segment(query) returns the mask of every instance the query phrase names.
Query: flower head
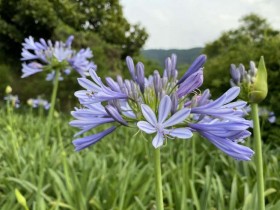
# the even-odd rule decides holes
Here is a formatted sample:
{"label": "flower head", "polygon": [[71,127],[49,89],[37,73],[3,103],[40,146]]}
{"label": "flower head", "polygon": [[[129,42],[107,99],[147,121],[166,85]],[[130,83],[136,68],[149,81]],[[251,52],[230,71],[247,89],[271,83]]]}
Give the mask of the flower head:
{"label": "flower head", "polygon": [[90,49],[82,49],[78,52],[72,49],[71,48],[71,44],[74,38],[73,36],[70,36],[65,43],[57,41],[53,44],[50,40],[46,41],[44,39],[40,39],[39,42],[34,41],[34,38],[30,36],[24,40],[22,52],[21,54],[22,56],[21,60],[24,61],[22,65],[22,71],[23,73],[22,78],[24,78],[39,72],[45,71],[48,73],[47,80],[52,80],[54,77],[54,70],[58,69],[59,70],[66,75],[69,74],[72,69],[76,70],[81,76],[85,76],[90,68],[96,69],[96,65],[88,60],[88,59],[92,57],[92,53]]}
{"label": "flower head", "polygon": [[250,68],[247,72],[244,67],[241,63],[238,68],[233,64],[231,65],[230,72],[232,78],[229,83],[233,86],[237,86],[241,87],[241,91],[240,98],[241,98],[246,101],[253,103],[258,103],[265,99],[268,91],[267,82],[267,73],[263,57],[262,56],[259,62],[258,68],[256,68],[254,61],[250,61]]}
{"label": "flower head", "polygon": [[203,82],[203,65],[206,60],[206,56],[202,55],[197,58],[181,79],[177,80],[178,72],[176,68],[177,57],[173,54],[165,60],[165,68],[162,75],[156,69],[151,76],[145,77],[144,64],[140,62],[135,65],[131,57],[127,57],[126,60],[131,79],[124,79],[119,75],[116,80],[107,76],[105,84],[93,69],[89,71],[91,79],[83,78],[79,78],[78,82],[84,89],[76,92],[75,95],[79,100],[83,108],[77,108],[72,112],[72,116],[77,119],[70,122],[70,125],[81,129],[75,136],[82,134],[100,125],[110,124],[110,128],[94,135],[77,139],[73,142],[77,150],[81,150],[98,141],[121,126],[132,127],[137,128],[147,134],[154,134],[152,144],[155,148],[160,148],[169,138],[177,138],[188,139],[192,137],[193,132],[197,132],[202,136],[206,138],[218,148],[230,156],[240,160],[249,160],[254,153],[251,149],[240,144],[250,133],[247,129],[251,126],[251,122],[244,119],[246,102],[242,101],[233,101],[238,95],[240,91],[240,87],[233,87],[216,100],[212,100],[210,91],[206,90],[200,94],[199,88]]}
{"label": "flower head", "polygon": [[27,100],[27,104],[34,108],[37,108],[42,107],[46,110],[48,110],[50,107],[50,103],[46,100],[42,99],[39,97],[35,99],[33,99],[31,98]]}
{"label": "flower head", "polygon": [[4,100],[11,104],[13,107],[18,108],[20,107],[20,101],[18,96],[16,95],[8,94],[8,95],[4,97]]}

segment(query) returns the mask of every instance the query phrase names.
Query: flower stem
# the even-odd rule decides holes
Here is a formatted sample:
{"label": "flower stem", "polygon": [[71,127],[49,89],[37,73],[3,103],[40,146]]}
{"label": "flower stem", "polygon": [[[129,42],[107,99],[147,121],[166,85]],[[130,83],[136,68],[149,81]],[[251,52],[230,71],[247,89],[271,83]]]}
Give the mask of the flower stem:
{"label": "flower stem", "polygon": [[258,108],[258,104],[254,103],[251,104],[252,110],[252,116],[254,127],[253,132],[254,130],[254,140],[255,144],[256,160],[257,179],[258,203],[258,209],[261,210],[265,210],[264,190],[264,184],[263,169],[262,150],[262,145],[260,127],[259,123]]}
{"label": "flower stem", "polygon": [[162,185],[161,168],[160,153],[160,149],[154,149],[154,165],[155,173],[156,191],[156,202],[157,210],[163,210],[163,200]]}
{"label": "flower stem", "polygon": [[42,193],[43,185],[45,168],[46,160],[45,151],[46,151],[49,144],[49,140],[52,123],[52,121],[54,113],[55,104],[57,93],[59,81],[60,72],[57,69],[55,73],[55,78],[54,80],[52,93],[51,100],[51,106],[49,111],[46,125],[45,136],[43,143],[42,141],[43,147],[42,146],[43,152],[41,150],[39,159],[41,164],[40,167],[38,188],[37,199],[37,205],[38,209],[45,209],[45,207],[42,196],[43,196],[43,191]]}
{"label": "flower stem", "polygon": [[184,153],[183,151],[182,164],[182,175],[183,179],[182,190],[181,207],[181,210],[187,210],[186,199],[187,201],[188,180],[189,182],[188,173],[188,159],[186,157],[186,152],[184,151],[188,151],[187,144],[189,142],[185,141],[183,143]]}
{"label": "flower stem", "polygon": [[51,98],[51,103],[50,110],[48,114],[48,116],[46,128],[45,139],[45,143],[47,144],[49,140],[51,127],[52,123],[52,121],[54,113],[55,104],[57,93],[59,81],[59,79],[60,74],[59,70],[56,70],[55,76],[54,85]]}

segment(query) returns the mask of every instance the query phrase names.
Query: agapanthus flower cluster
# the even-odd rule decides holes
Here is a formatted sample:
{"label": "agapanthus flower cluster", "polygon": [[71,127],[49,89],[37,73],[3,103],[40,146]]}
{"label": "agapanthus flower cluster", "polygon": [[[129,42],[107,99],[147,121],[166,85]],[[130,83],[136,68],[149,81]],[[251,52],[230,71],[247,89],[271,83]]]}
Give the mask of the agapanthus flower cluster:
{"label": "agapanthus flower cluster", "polygon": [[37,108],[42,107],[46,110],[48,110],[50,107],[50,103],[46,100],[43,99],[39,97],[35,99],[33,99],[31,98],[27,100],[27,104],[34,108]]}
{"label": "agapanthus flower cluster", "polygon": [[20,106],[20,101],[18,95],[15,95],[9,94],[5,96],[4,99],[6,101],[11,104],[12,107],[19,108]]}
{"label": "agapanthus flower cluster", "polygon": [[[45,40],[41,38],[38,42],[34,41],[34,38],[30,36],[24,40],[22,52],[21,54],[22,56],[21,60],[25,62],[22,65],[22,71],[23,73],[22,78],[24,78],[39,72],[47,72],[46,80],[53,80],[55,75],[55,70],[59,70],[66,75],[70,73],[72,69],[76,70],[83,77],[88,74],[88,69],[96,69],[96,65],[92,62],[87,60],[93,56],[91,51],[89,48],[83,49],[77,52],[70,47],[74,38],[73,36],[69,36],[66,42],[57,41],[54,43],[49,40]],[[60,80],[63,80],[62,76],[60,76]]]}
{"label": "agapanthus flower cluster", "polygon": [[241,91],[240,98],[241,98],[246,101],[253,103],[258,103],[262,101],[266,96],[268,91],[267,84],[267,73],[263,57],[262,56],[259,62],[258,69],[256,66],[254,62],[250,60],[250,68],[247,72],[243,64],[240,64],[237,68],[235,64],[231,64],[230,71],[231,76],[232,78],[230,81],[231,86],[237,86],[241,87]]}
{"label": "agapanthus flower cluster", "polygon": [[178,138],[185,139],[190,139],[195,131],[228,155],[238,160],[249,160],[254,153],[251,149],[239,143],[252,134],[247,130],[251,125],[251,121],[244,119],[244,108],[247,102],[241,101],[233,101],[238,95],[240,91],[240,87],[232,87],[220,97],[215,100],[211,99],[210,91],[208,89],[202,92],[198,88],[203,84],[203,66],[206,60],[206,55],[200,55],[192,64],[182,77],[178,79],[178,71],[176,67],[177,58],[174,54],[165,60],[165,69],[161,75],[159,71],[155,70],[152,75],[145,77],[143,63],[139,62],[135,65],[131,57],[127,57],[126,60],[131,79],[124,79],[119,75],[116,80],[107,76],[104,83],[94,70],[89,71],[91,79],[83,78],[79,78],[78,82],[85,89],[76,92],[75,95],[79,100],[82,108],[76,108],[71,113],[75,119],[69,124],[82,130],[75,135],[75,137],[101,125],[108,124],[111,126],[100,133],[93,134],[89,136],[78,138],[73,141],[76,151],[81,150],[89,146],[94,144],[120,127],[124,126],[138,130],[151,135],[152,145],[156,148],[163,146],[170,139]]}

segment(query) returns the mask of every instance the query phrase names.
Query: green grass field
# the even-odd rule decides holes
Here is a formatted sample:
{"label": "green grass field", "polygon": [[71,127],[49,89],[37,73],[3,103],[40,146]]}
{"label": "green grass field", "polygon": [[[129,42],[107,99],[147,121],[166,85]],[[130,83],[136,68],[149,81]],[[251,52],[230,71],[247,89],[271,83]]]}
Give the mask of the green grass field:
{"label": "green grass field", "polygon": [[[128,210],[155,209],[155,197],[154,174],[152,158],[152,149],[151,139],[146,139],[141,133],[134,135],[138,131],[120,129],[105,138],[95,145],[81,152],[74,152],[74,148],[71,143],[74,134],[77,130],[69,126],[70,117],[65,114],[57,115],[53,122],[49,145],[44,145],[43,140],[46,117],[28,111],[24,114],[15,112],[8,115],[3,105],[0,110],[0,210],[15,210],[25,209],[18,201],[14,191],[18,189],[27,202],[28,209],[36,209],[36,202],[39,173],[42,166],[39,160],[43,156],[47,157],[43,186],[44,192],[42,196],[45,203],[45,209],[62,209],[85,210],[89,209],[106,210]],[[171,140],[161,149],[163,181],[164,206],[166,210],[195,209],[200,210],[213,209],[222,210],[232,210],[236,209],[249,210],[257,209],[256,194],[256,180],[254,158],[249,162],[238,162],[228,157],[205,140],[196,136],[191,140],[184,141],[177,139]],[[263,146],[264,160],[266,210],[280,210],[280,148],[272,147],[268,138]],[[245,144],[252,145],[252,138]]]}

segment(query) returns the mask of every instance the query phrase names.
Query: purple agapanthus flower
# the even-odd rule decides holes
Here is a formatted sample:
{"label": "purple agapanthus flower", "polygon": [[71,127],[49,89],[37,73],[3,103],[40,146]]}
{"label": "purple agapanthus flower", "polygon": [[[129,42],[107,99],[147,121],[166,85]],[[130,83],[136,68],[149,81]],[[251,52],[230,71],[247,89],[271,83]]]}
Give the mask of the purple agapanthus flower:
{"label": "purple agapanthus flower", "polygon": [[23,61],[22,68],[22,78],[24,78],[39,72],[47,72],[47,80],[53,80],[55,72],[54,70],[58,70],[66,75],[68,75],[72,69],[77,71],[81,76],[86,76],[89,69],[96,69],[96,65],[88,59],[92,58],[92,53],[89,48],[85,49],[81,49],[78,53],[70,47],[74,38],[73,36],[70,36],[65,43],[57,41],[53,43],[49,40],[40,39],[39,42],[35,41],[34,42],[34,38],[30,36],[24,40],[22,52],[21,54],[22,56],[21,60]]}
{"label": "purple agapanthus flower", "polygon": [[16,95],[8,94],[8,95],[4,97],[4,100],[11,104],[13,107],[18,108],[20,107],[20,101],[18,95]]}
{"label": "purple agapanthus flower", "polygon": [[79,78],[78,82],[84,89],[76,92],[75,95],[79,100],[82,107],[72,112],[72,116],[76,119],[69,124],[82,130],[76,134],[76,136],[86,132],[100,125],[110,124],[110,128],[94,135],[77,139],[73,142],[76,150],[81,150],[95,143],[119,127],[124,126],[137,128],[147,134],[154,134],[152,144],[155,148],[160,148],[169,138],[175,138],[190,139],[195,131],[207,139],[218,148],[233,158],[240,160],[249,160],[254,153],[251,149],[240,144],[251,134],[247,129],[252,126],[250,121],[244,119],[246,102],[242,101],[233,101],[238,95],[241,90],[237,87],[231,88],[216,100],[211,99],[211,95],[209,89],[202,92],[197,89],[203,84],[203,66],[206,60],[206,56],[202,55],[197,58],[182,78],[178,80],[178,71],[176,67],[177,58],[174,54],[165,60],[165,66],[162,75],[156,69],[152,75],[145,77],[144,70],[144,64],[139,62],[135,65],[131,57],[127,57],[126,62],[132,79],[124,79],[119,75],[116,80],[107,76],[105,84],[93,69],[89,71],[91,78]]}
{"label": "purple agapanthus flower", "polygon": [[28,98],[27,104],[33,107],[33,108],[37,108],[42,107],[46,110],[48,110],[50,107],[50,103],[46,100],[43,99],[39,97],[34,99],[33,98],[29,99]]}

